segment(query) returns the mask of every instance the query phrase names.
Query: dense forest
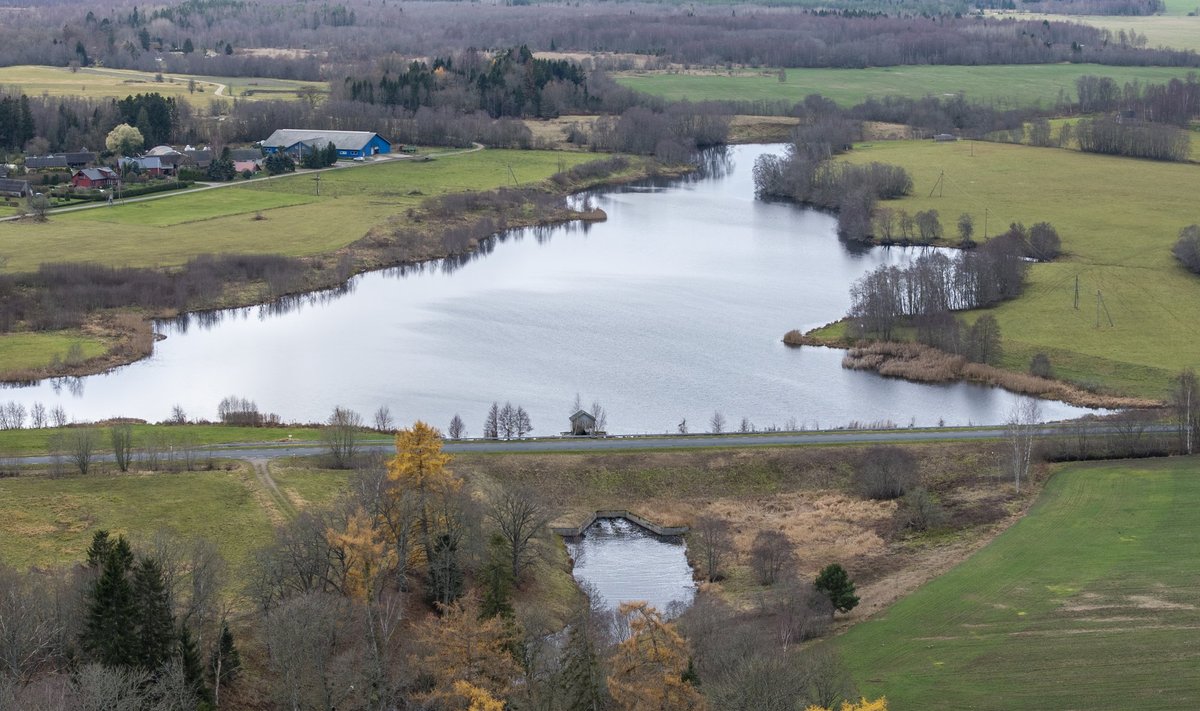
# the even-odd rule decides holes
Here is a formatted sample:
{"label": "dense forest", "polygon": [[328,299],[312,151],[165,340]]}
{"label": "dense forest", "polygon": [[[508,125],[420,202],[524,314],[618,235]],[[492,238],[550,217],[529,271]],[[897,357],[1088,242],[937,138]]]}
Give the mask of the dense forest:
{"label": "dense forest", "polygon": [[0,52],[0,64],[93,65],[221,76],[267,76],[313,80],[342,76],[337,67],[367,62],[398,51],[409,58],[443,56],[470,48],[491,49],[525,44],[537,51],[636,53],[660,62],[799,67],[855,67],[912,64],[1004,64],[1072,61],[1120,65],[1200,66],[1200,55],[1144,47],[1138,37],[1067,22],[1038,21],[967,14],[968,8],[936,12],[899,5],[881,9],[813,10],[797,7],[647,5],[634,3],[484,5],[428,2],[328,4],[319,7],[289,2],[242,3],[231,0],[190,0],[151,11],[126,2],[105,11],[69,2],[1,12],[9,32]]}

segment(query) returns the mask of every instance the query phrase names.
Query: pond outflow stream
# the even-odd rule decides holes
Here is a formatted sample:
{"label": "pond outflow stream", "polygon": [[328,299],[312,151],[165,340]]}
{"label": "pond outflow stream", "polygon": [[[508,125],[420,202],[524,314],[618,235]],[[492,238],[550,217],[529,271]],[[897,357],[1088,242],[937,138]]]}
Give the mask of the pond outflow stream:
{"label": "pond outflow stream", "polygon": [[682,538],[658,536],[624,518],[598,520],[586,529],[581,537],[567,540],[568,550],[574,561],[573,576],[592,596],[593,602],[615,611],[622,602],[644,601],[670,617],[691,605],[697,591]]}
{"label": "pond outflow stream", "polygon": [[[0,400],[63,407],[69,417],[81,421],[123,416],[162,421],[177,404],[191,417],[215,419],[218,403],[228,395],[248,398],[287,421],[324,421],[335,406],[349,407],[366,416],[386,404],[400,426],[420,418],[444,428],[456,412],[467,423],[468,435],[478,435],[492,401],[524,406],[538,436],[563,432],[576,393],[606,406],[609,433],[675,432],[684,421],[691,432],[709,431],[714,412],[721,412],[728,429],[738,429],[743,418],[755,426],[837,427],[854,422],[929,425],[997,424],[1004,421],[1016,397],[1000,390],[974,385],[919,385],[841,368],[841,350],[785,347],[780,338],[790,328],[810,328],[842,317],[849,306],[849,287],[859,276],[880,265],[905,263],[919,253],[916,249],[851,249],[838,241],[832,216],[793,205],[755,199],[752,167],[759,154],[782,151],[781,146],[738,146],[710,162],[717,170],[690,180],[630,186],[589,196],[610,217],[605,223],[517,231],[487,244],[474,259],[362,274],[337,294],[317,294],[280,305],[216,312],[158,326],[166,336],[150,358],[106,375],[0,391]],[[1042,411],[1048,420],[1071,418],[1084,410],[1047,402]]]}

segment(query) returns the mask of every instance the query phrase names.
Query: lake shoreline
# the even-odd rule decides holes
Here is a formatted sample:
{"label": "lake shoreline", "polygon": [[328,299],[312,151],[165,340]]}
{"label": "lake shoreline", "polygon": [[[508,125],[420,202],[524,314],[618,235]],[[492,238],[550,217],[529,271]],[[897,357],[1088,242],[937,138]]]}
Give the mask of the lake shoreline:
{"label": "lake shoreline", "polygon": [[[386,241],[385,224],[374,228],[365,236],[336,251],[303,259],[310,270],[302,287],[265,298],[262,290],[235,287],[244,285],[224,284],[224,292],[215,302],[184,310],[166,310],[147,313],[137,309],[118,309],[90,314],[81,330],[106,343],[105,353],[71,364],[60,360],[37,368],[0,369],[0,384],[24,386],[55,378],[78,378],[109,373],[152,356],[155,342],[167,337],[154,329],[154,322],[190,314],[267,305],[302,296],[339,289],[361,274],[397,267],[418,265],[452,257],[462,257],[476,253],[484,243],[502,233],[534,227],[549,227],[577,222],[592,223],[606,221],[607,215],[598,208],[576,210],[566,206],[550,209],[535,207],[531,214],[501,217],[502,227],[487,234],[477,234],[461,249],[447,249],[443,238],[452,230],[477,226],[479,222],[468,222],[471,217],[482,218],[490,215],[464,213],[451,218],[433,218],[426,222],[427,202],[418,212],[406,216],[420,226],[416,233],[417,239],[398,244]],[[699,167],[690,165],[667,167],[642,158],[626,171],[560,186],[546,180],[537,190],[563,198],[597,189],[614,187],[657,178],[678,178],[696,171]],[[355,265],[351,272],[343,271],[347,259]]]}
{"label": "lake shoreline", "polygon": [[783,342],[790,347],[817,346],[846,350],[841,366],[846,369],[873,372],[885,377],[926,384],[965,382],[994,386],[1021,395],[1054,400],[1081,407],[1105,409],[1154,409],[1164,407],[1165,402],[1142,398],[1094,393],[1065,381],[1016,372],[985,364],[968,362],[964,357],[914,342],[874,340],[867,339],[852,341],[844,337],[824,337],[813,335],[828,325],[803,333],[793,330],[784,335]]}

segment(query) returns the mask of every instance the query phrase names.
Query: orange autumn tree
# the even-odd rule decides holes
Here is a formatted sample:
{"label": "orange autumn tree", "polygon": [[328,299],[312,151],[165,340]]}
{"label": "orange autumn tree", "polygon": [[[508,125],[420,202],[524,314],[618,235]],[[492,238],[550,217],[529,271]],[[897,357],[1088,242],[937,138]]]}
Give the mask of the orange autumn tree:
{"label": "orange autumn tree", "polygon": [[340,550],[344,559],[345,579],[343,592],[349,596],[362,600],[370,601],[374,599],[382,576],[395,565],[395,554],[373,518],[360,506],[348,519],[344,530],[340,531],[333,529],[327,531],[327,540],[333,548]]}
{"label": "orange autumn tree", "polygon": [[611,662],[611,673],[608,678],[609,692],[619,708],[629,711],[687,711],[704,709],[703,699],[694,686],[683,679],[689,661],[689,651],[685,641],[672,625],[664,620],[661,614],[645,602],[622,603],[618,611],[628,622],[631,636],[618,646]]}
{"label": "orange autumn tree", "polygon": [[499,618],[481,620],[478,601],[471,595],[441,608],[442,616],[428,619],[419,627],[417,636],[425,653],[417,660],[417,666],[434,681],[427,698],[440,702],[448,708],[476,708],[489,711],[488,700],[504,699],[511,691],[513,683],[521,678],[521,670],[511,652],[513,641],[510,628]]}

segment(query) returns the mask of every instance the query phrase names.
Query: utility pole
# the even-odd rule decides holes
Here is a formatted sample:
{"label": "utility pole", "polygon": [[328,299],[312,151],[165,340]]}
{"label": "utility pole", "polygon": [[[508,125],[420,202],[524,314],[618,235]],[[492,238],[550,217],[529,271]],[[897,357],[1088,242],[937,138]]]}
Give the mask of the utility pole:
{"label": "utility pole", "polygon": [[316,196],[320,197],[320,193],[319,189],[321,177],[319,173],[314,177],[316,193]]}
{"label": "utility pole", "polygon": [[984,240],[986,243],[988,236],[988,223],[989,211],[987,207],[985,207],[985,215],[984,236]]}
{"label": "utility pole", "polygon": [[1075,277],[1074,307],[1075,311],[1079,309],[1079,298],[1080,294],[1079,279],[1078,273]]}

